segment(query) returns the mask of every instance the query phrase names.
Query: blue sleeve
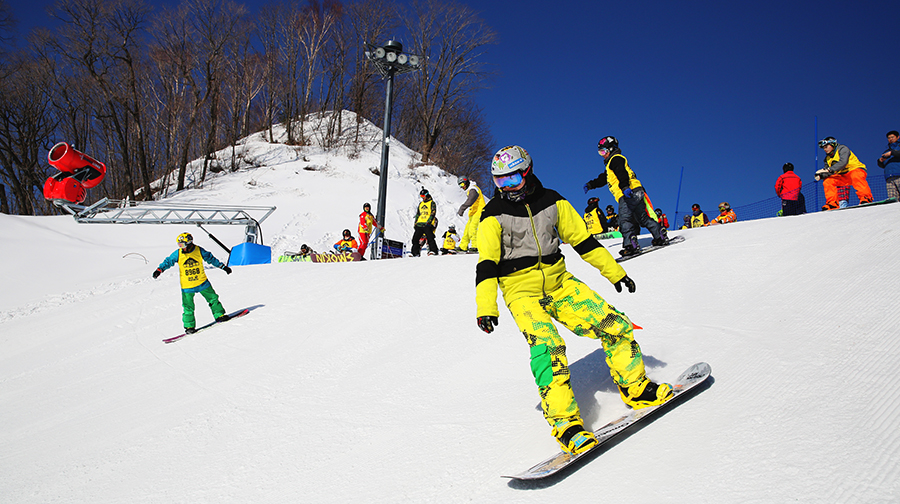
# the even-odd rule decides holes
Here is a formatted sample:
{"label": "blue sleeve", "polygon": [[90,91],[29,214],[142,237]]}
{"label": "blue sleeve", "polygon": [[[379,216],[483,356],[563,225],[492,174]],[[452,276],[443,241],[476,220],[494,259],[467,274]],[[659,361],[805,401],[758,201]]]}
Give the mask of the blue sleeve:
{"label": "blue sleeve", "polygon": [[222,263],[215,257],[212,254],[201,247],[200,249],[202,258],[208,263],[213,266],[217,268],[224,268],[225,265]]}
{"label": "blue sleeve", "polygon": [[160,270],[164,271],[174,266],[178,263],[178,255],[180,251],[176,250],[161,263],[158,267]]}

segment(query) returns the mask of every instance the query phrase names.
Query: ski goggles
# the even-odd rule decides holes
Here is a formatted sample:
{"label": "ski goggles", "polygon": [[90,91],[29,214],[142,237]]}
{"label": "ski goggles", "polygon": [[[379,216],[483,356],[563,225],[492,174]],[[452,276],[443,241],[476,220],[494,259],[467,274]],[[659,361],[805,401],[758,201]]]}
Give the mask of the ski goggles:
{"label": "ski goggles", "polygon": [[515,188],[522,184],[524,177],[523,173],[520,170],[506,175],[493,176],[493,179],[496,186],[501,189],[510,189]]}
{"label": "ski goggles", "polygon": [[818,146],[823,149],[828,145],[835,145],[836,143],[835,141],[827,140],[818,140]]}
{"label": "ski goggles", "polygon": [[598,151],[601,155],[604,155],[609,153],[611,149],[607,148],[603,147],[605,148],[599,148]]}

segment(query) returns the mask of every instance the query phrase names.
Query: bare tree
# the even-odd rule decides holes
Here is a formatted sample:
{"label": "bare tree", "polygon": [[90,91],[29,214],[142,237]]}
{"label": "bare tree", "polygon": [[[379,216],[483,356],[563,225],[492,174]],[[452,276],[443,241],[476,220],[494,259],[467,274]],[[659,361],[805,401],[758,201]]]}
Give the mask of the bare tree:
{"label": "bare tree", "polygon": [[412,53],[422,55],[425,63],[421,70],[412,74],[416,80],[414,106],[417,119],[421,125],[422,136],[420,146],[423,162],[429,162],[431,153],[442,134],[453,111],[471,99],[475,91],[483,87],[487,74],[480,56],[486,46],[496,42],[496,33],[467,6],[450,1],[440,0],[416,0],[409,14],[404,16],[404,21],[412,39]]}

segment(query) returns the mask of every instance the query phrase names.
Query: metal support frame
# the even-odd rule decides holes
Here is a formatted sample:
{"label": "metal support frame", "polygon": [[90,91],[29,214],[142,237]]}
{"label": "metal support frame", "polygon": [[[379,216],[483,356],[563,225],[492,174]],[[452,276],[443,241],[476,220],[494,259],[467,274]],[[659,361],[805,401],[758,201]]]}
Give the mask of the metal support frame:
{"label": "metal support frame", "polygon": [[188,224],[200,226],[204,224],[233,225],[245,225],[246,242],[257,243],[261,241],[260,224],[275,211],[276,207],[252,206],[220,206],[196,204],[182,205],[150,201],[139,202],[104,198],[90,206],[83,206],[60,200],[54,201],[55,205],[70,213],[78,223],[134,224]]}

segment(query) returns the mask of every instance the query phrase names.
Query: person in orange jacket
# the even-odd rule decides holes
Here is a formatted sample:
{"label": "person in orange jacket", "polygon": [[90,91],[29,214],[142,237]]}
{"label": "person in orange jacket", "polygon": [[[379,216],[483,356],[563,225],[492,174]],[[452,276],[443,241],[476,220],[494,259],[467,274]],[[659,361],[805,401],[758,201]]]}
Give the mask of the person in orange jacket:
{"label": "person in orange jacket", "polygon": [[342,233],[342,239],[338,240],[333,246],[338,253],[350,251],[350,252],[354,252],[358,251],[358,245],[357,241],[353,237],[349,229],[345,229]]}
{"label": "person in orange jacket", "polygon": [[726,202],[723,202],[719,204],[720,215],[715,218],[714,220],[705,225],[705,226],[735,222],[736,220],[736,215],[730,206],[730,204]]}

